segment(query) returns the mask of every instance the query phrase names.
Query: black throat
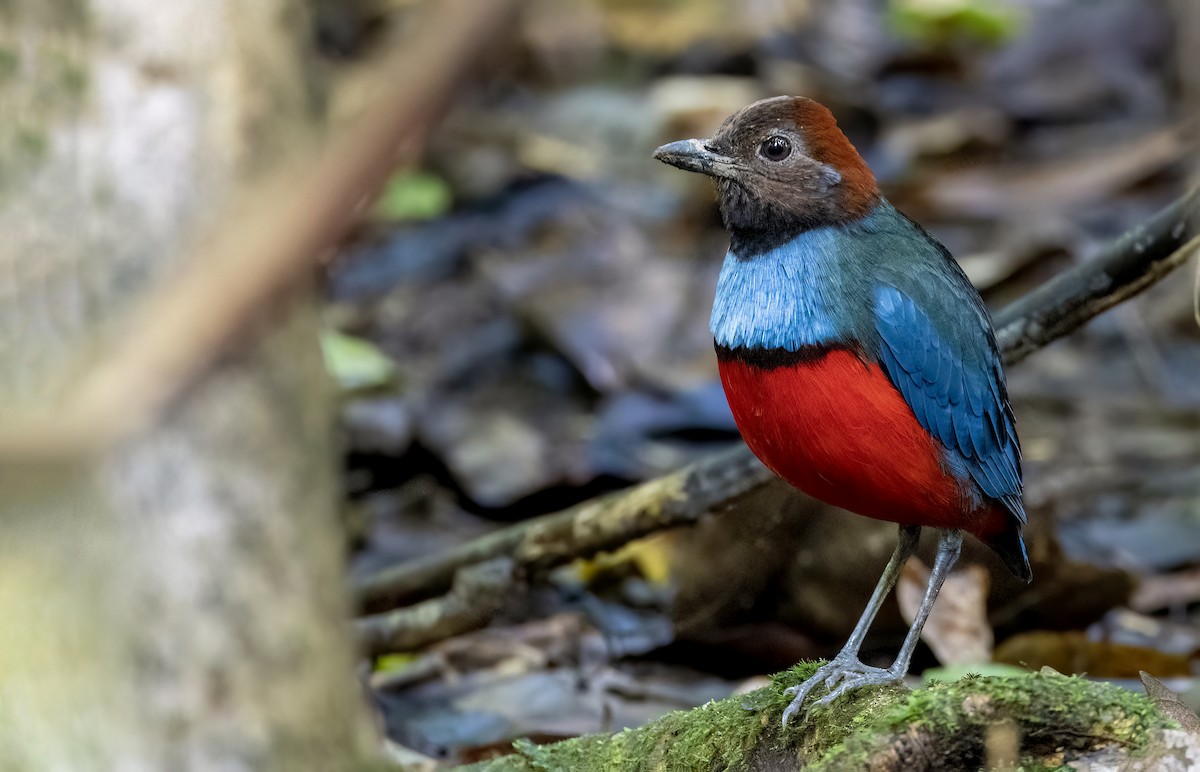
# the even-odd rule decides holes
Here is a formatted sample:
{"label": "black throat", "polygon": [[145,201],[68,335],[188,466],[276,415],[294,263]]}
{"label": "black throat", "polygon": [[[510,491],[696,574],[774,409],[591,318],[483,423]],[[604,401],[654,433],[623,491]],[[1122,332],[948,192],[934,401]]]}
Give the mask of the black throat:
{"label": "black throat", "polygon": [[770,348],[730,347],[714,343],[718,362],[740,362],[759,369],[768,370],[818,362],[833,351],[850,351],[867,365],[868,360],[865,350],[859,345],[834,342],[833,343],[805,345],[794,351],[778,348]]}
{"label": "black throat", "polygon": [[856,219],[831,207],[832,200],[809,201],[807,207],[791,209],[776,206],[757,198],[738,182],[719,178],[717,186],[720,210],[723,222],[731,237],[730,252],[739,259],[750,259],[771,251],[793,240],[804,232],[818,228],[848,224]]}
{"label": "black throat", "polygon": [[791,241],[805,231],[812,228],[799,228],[779,227],[768,229],[738,228],[730,228],[730,244],[729,251],[736,257],[743,260],[747,260],[769,252]]}
{"label": "black throat", "polygon": [[719,204],[723,222],[731,237],[730,252],[740,259],[749,259],[768,252],[791,241],[804,232],[824,224],[811,217],[801,217],[768,205],[752,196],[745,188],[733,181],[718,180]]}

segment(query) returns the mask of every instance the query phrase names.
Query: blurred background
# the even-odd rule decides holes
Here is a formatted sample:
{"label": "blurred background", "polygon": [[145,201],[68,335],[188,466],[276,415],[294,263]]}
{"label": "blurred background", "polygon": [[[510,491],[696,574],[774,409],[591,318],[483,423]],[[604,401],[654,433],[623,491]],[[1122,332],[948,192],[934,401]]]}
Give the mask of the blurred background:
{"label": "blurred background", "polygon": [[[923,224],[955,254],[994,310],[1081,261],[1182,194],[1188,184],[1196,125],[1189,117],[1186,4],[1157,0],[751,0],[530,0],[432,137],[421,163],[395,172],[378,202],[328,265],[323,340],[327,366],[340,383],[346,520],[351,530],[353,581],[660,475],[740,442],[718,383],[707,321],[725,240],[709,182],[653,162],[652,149],[672,139],[708,136],[728,113],[766,95],[803,94],[829,105],[895,205]],[[391,739],[444,761],[478,760],[525,736],[542,741],[629,726],[759,684],[763,675],[840,648],[894,545],[896,526],[850,516],[771,483],[690,529],[664,532],[603,556],[532,574],[474,631],[374,658],[369,677]],[[1200,643],[1200,339],[1193,305],[1194,265],[1008,371],[1023,447],[1035,582],[1019,586],[975,543],[942,596],[913,666],[915,678],[1014,666],[1133,680],[1143,668],[1187,691]],[[425,2],[321,1],[320,40],[335,77],[334,112],[352,117],[364,99],[355,82],[383,40],[412,33]],[[924,583],[915,563],[876,624],[864,653],[873,664],[890,663]]]}

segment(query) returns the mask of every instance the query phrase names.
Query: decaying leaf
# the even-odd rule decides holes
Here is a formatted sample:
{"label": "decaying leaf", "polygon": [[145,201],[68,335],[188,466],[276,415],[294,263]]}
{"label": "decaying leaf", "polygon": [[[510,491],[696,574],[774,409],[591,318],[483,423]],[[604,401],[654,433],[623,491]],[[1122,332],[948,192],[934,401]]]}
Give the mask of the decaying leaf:
{"label": "decaying leaf", "polygon": [[1200,720],[1195,711],[1182,700],[1178,695],[1159,680],[1145,671],[1141,671],[1139,675],[1148,697],[1152,700],[1163,714],[1180,724],[1181,728],[1193,735],[1200,736]]}
{"label": "decaying leaf", "polygon": [[1183,132],[1173,127],[1152,132],[1099,153],[1023,169],[984,170],[974,169],[949,172],[943,175],[924,194],[941,213],[981,217],[1083,207],[1101,200],[1179,161],[1186,151]]}
{"label": "decaying leaf", "polygon": [[[994,639],[992,629],[987,618],[987,600],[989,585],[989,575],[987,569],[979,565],[969,565],[949,574],[922,632],[922,637],[943,665],[983,663],[990,661]],[[902,614],[910,624],[917,612],[929,578],[929,569],[914,556],[904,567],[897,588],[897,597]]]}
{"label": "decaying leaf", "polygon": [[1148,669],[1165,676],[1190,676],[1190,659],[1187,655],[1168,653],[1145,647],[1090,640],[1085,633],[1076,631],[1063,632],[1035,631],[1014,636],[998,646],[995,653],[996,661],[1037,669],[1047,665],[1062,673],[1086,673],[1093,676],[1117,678],[1135,678],[1144,670]]}
{"label": "decaying leaf", "polygon": [[1200,568],[1191,568],[1175,572],[1141,577],[1129,605],[1133,610],[1144,613],[1159,611],[1174,606],[1183,606],[1194,602],[1200,598]]}

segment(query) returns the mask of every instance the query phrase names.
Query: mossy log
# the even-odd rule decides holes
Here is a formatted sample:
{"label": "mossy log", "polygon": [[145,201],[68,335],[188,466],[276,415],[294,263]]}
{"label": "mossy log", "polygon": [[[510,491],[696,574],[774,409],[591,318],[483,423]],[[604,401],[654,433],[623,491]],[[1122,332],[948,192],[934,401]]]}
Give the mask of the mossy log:
{"label": "mossy log", "polygon": [[1200,744],[1181,734],[1148,697],[1108,684],[1050,672],[988,677],[970,675],[952,683],[936,683],[912,692],[902,687],[865,688],[824,707],[815,707],[785,728],[780,719],[789,699],[782,691],[810,675],[818,663],[803,663],[776,676],[771,686],[685,711],[671,713],[647,725],[610,735],[593,735],[544,746],[518,740],[515,754],[465,768],[479,772],[522,772],[528,770],[795,770],[963,770],[987,768],[1066,769],[1074,768],[1187,769],[1200,762]]}

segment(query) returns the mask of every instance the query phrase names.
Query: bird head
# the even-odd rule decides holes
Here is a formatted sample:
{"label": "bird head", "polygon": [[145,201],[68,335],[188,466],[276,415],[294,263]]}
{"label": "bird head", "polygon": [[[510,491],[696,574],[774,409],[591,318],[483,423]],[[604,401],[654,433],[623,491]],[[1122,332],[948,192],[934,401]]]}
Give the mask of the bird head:
{"label": "bird head", "polygon": [[868,214],[879,198],[873,174],[824,106],[808,98],[783,96],[755,102],[727,118],[712,138],[675,141],[656,149],[654,158],[681,169],[703,173],[716,179],[720,208],[726,227],[734,233],[754,238],[771,233],[793,232],[852,221]]}

